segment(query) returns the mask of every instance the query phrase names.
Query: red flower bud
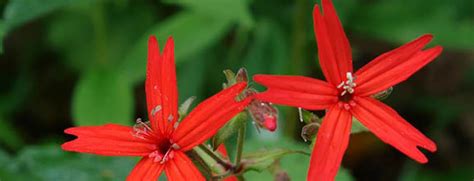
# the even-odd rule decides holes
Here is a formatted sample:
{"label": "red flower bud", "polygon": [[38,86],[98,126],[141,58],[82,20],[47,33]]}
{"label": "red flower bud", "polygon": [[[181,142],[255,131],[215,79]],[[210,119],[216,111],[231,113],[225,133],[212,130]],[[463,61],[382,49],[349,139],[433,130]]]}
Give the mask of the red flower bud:
{"label": "red flower bud", "polygon": [[[276,130],[277,127],[278,113],[277,109],[270,103],[268,102],[264,102],[260,100],[255,99],[248,105],[247,109],[249,113],[253,119],[255,124],[256,124],[257,128],[262,128],[272,132]],[[245,97],[254,95],[258,93],[255,89],[251,88],[249,88],[244,91],[244,95]]]}

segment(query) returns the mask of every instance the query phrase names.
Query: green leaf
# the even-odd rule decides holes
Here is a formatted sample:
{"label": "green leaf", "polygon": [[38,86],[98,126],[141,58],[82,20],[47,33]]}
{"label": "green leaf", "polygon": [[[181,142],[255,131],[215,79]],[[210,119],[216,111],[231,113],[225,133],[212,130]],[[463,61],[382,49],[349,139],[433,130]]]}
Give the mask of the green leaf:
{"label": "green leaf", "polygon": [[76,86],[73,97],[72,114],[76,125],[84,126],[85,125],[99,125],[107,123],[115,123],[127,125],[132,124],[133,107],[134,107],[132,91],[132,87],[117,74],[112,72],[107,71],[91,70],[93,71],[86,72]]}
{"label": "green leaf", "polygon": [[360,121],[358,121],[354,116],[352,119],[352,123],[351,134],[367,131],[369,131],[365,126],[360,123]]}
{"label": "green leaf", "polygon": [[0,54],[3,53],[3,43],[3,39],[6,33],[19,26],[23,25],[31,20],[44,15],[48,13],[70,4],[75,3],[84,3],[89,1],[81,0],[44,0],[40,1],[32,0],[10,0],[6,6],[4,12],[3,16],[3,20],[0,24],[0,40],[2,40],[0,43]]}
{"label": "green leaf", "polygon": [[144,79],[147,56],[147,43],[150,35],[156,35],[162,48],[165,44],[165,41],[171,36],[175,39],[175,49],[176,63],[179,64],[186,60],[192,60],[188,57],[195,55],[216,42],[221,38],[231,25],[231,21],[220,20],[212,17],[197,13],[189,12],[182,12],[150,28],[145,35],[138,41],[134,45],[122,63],[120,69],[128,80],[133,83]]}
{"label": "green leaf", "polygon": [[13,126],[5,117],[5,116],[0,113],[0,143],[4,143],[5,144],[11,148],[16,148],[20,147],[23,143],[18,134],[15,130]]}
{"label": "green leaf", "polygon": [[[283,148],[290,148],[293,150],[301,150],[308,149],[307,145],[288,139],[281,138],[277,140],[260,140],[254,139],[246,140],[244,148],[244,153],[260,151],[261,150],[269,150]],[[287,171],[289,175],[292,180],[306,180],[307,170],[310,157],[306,155],[300,154],[289,154],[283,157],[282,157],[280,161],[281,165],[281,169]],[[256,180],[269,181],[273,180],[272,175],[268,172],[260,172],[250,171],[244,173],[245,178],[249,180]]]}
{"label": "green leaf", "polygon": [[[29,180],[67,180],[81,181],[96,180],[100,181],[111,180],[125,180],[126,177],[135,164],[136,160],[126,157],[117,158],[109,157],[103,157],[90,155],[71,153],[65,152],[61,150],[59,145],[48,145],[44,146],[36,146],[28,147],[20,152],[17,158],[11,160],[10,168],[10,172],[16,172],[17,175],[28,175]],[[19,179],[22,180],[28,180],[28,179]]]}
{"label": "green leaf", "polygon": [[243,159],[244,169],[247,169],[256,171],[260,172],[265,170],[269,168],[274,162],[279,160],[284,156],[286,155],[296,153],[309,155],[305,152],[300,150],[280,149],[273,149],[271,150],[260,150],[256,152],[252,153],[248,153],[243,155]]}
{"label": "green leaf", "polygon": [[229,121],[218,131],[216,135],[211,138],[211,145],[213,149],[217,149],[218,146],[223,143],[234,134],[243,126],[246,126],[246,124],[248,117],[247,112],[242,112],[235,116]]}
{"label": "green leaf", "polygon": [[[463,8],[471,7],[468,1],[452,1],[434,0],[430,1],[424,0],[414,2],[409,0],[387,0],[385,1],[377,1],[354,11],[351,24],[356,31],[378,38],[387,40],[396,43],[406,43],[425,33],[432,33],[435,37],[433,44],[441,44],[442,46],[468,50],[474,48],[474,36],[471,35],[474,30],[473,14],[468,10]],[[429,11],[420,10],[420,6],[425,9],[429,9]]]}
{"label": "green leaf", "polygon": [[3,40],[6,33],[6,28],[5,24],[3,20],[0,20],[0,54],[4,53],[3,52]]}
{"label": "green leaf", "polygon": [[289,59],[289,52],[290,48],[288,43],[285,38],[287,36],[282,28],[279,24],[270,19],[261,19],[256,24],[255,31],[253,31],[253,38],[251,42],[246,46],[250,47],[243,61],[243,67],[246,67],[249,75],[253,75],[259,73],[284,74],[288,71],[291,65]]}
{"label": "green leaf", "polygon": [[48,13],[55,10],[75,2],[79,2],[83,3],[83,0],[43,0],[39,1],[35,0],[10,0],[6,6],[4,12],[4,18],[7,29],[10,30],[27,22],[35,18],[39,17]]}
{"label": "green leaf", "polygon": [[212,17],[213,16],[228,22],[228,20],[232,21],[236,20],[241,24],[247,27],[253,26],[253,21],[249,9],[249,0],[198,0],[200,1],[192,0],[168,0],[167,3],[171,3],[180,5],[192,10],[192,11]]}
{"label": "green leaf", "polygon": [[[281,158],[281,169],[282,169],[288,172],[288,174],[292,180],[306,180],[307,172],[309,164],[310,157],[306,155],[300,154],[289,154]],[[293,150],[303,150],[308,149],[307,145],[287,139],[280,139],[272,141],[266,140],[268,141],[248,140],[246,142],[246,147],[244,147],[244,152],[253,151],[259,151],[263,148],[268,150],[281,147],[284,148],[290,148]],[[273,180],[271,173],[266,171],[260,173],[251,171],[244,174],[246,179],[250,180],[269,181]],[[342,167],[341,166],[336,177],[336,181],[350,181],[354,180],[348,170]],[[307,152],[311,152],[309,149]]]}

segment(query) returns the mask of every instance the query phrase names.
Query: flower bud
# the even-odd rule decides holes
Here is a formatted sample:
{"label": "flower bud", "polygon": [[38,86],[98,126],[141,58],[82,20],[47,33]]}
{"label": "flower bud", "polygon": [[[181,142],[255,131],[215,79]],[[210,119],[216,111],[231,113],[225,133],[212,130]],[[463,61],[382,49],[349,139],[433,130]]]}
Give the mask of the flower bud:
{"label": "flower bud", "polygon": [[[256,124],[257,128],[262,128],[268,130],[272,132],[276,130],[277,127],[278,113],[277,109],[270,103],[261,101],[261,100],[254,99],[248,106],[247,109],[249,113],[253,119],[255,124]],[[244,96],[246,97],[254,95],[258,93],[255,89],[251,88],[249,88],[244,91]]]}

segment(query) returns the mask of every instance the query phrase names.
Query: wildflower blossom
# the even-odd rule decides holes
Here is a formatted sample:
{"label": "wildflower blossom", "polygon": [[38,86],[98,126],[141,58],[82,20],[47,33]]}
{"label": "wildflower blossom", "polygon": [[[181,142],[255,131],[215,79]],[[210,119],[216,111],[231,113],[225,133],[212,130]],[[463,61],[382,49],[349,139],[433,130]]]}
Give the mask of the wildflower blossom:
{"label": "wildflower blossom", "polygon": [[391,145],[411,158],[421,163],[426,163],[428,160],[418,147],[426,149],[432,152],[436,151],[436,144],[407,122],[395,110],[370,96],[389,88],[405,80],[434,59],[441,53],[443,47],[437,46],[424,50],[425,45],[432,39],[432,35],[424,35],[413,41],[378,57],[354,73],[352,63],[351,48],[332,3],[331,0],[322,0],[323,15],[319,10],[319,6],[315,5],[313,13],[315,34],[319,51],[319,62],[327,82],[302,76],[268,75],[255,75],[253,80],[269,88],[266,92],[256,95],[257,99],[274,103],[299,107],[311,110],[327,110],[326,115],[318,132],[309,167],[308,180],[333,180],[337,172],[348,144],[353,116],[359,120],[362,124],[383,141]]}

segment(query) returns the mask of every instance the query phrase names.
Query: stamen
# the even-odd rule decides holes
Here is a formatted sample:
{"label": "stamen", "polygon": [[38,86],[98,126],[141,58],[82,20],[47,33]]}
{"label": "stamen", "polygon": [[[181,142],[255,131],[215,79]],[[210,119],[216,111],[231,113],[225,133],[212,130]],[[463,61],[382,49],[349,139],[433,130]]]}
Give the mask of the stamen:
{"label": "stamen", "polygon": [[179,125],[179,122],[175,122],[173,126],[174,129],[177,129]]}
{"label": "stamen", "polygon": [[180,146],[175,143],[174,144],[173,143],[171,147],[176,150],[180,149]]}
{"label": "stamen", "polygon": [[304,122],[303,117],[302,108],[300,107],[298,107],[299,118],[300,122]]}
{"label": "stamen", "polygon": [[148,125],[150,123],[148,122],[143,122],[141,118],[137,118],[136,123],[133,127],[132,135],[136,137],[141,139],[145,139],[145,136],[153,136],[152,128]]}
{"label": "stamen", "polygon": [[346,74],[346,78],[347,80],[340,83],[337,87],[339,90],[340,88],[345,89],[341,92],[340,96],[343,96],[348,93],[351,94],[355,93],[354,92],[354,87],[356,87],[356,83],[354,82],[356,78],[356,77],[353,76],[351,72],[347,72]]}
{"label": "stamen", "polygon": [[170,114],[168,117],[168,121],[170,122],[173,121],[174,117],[174,116]]}
{"label": "stamen", "polygon": [[169,158],[170,154],[170,152],[172,152],[171,148],[170,150],[169,148],[161,160],[160,164],[162,164],[166,162]]}
{"label": "stamen", "polygon": [[156,113],[161,110],[162,106],[161,108],[161,105],[158,105],[152,109],[150,114],[153,116],[155,116]]}

